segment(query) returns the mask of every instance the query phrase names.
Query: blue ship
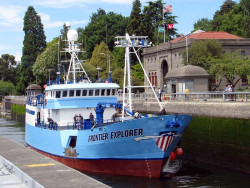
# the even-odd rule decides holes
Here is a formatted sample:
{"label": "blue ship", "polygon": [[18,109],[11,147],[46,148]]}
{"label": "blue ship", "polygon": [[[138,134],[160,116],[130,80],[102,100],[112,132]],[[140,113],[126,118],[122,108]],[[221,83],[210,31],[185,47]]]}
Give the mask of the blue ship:
{"label": "blue ship", "polygon": [[[128,85],[123,87],[123,101],[118,101],[117,91],[120,86],[112,82],[104,83],[92,83],[88,78],[84,80],[78,81],[76,74],[80,72],[86,73],[78,59],[79,47],[73,43],[77,40],[77,32],[74,30],[69,30],[67,35],[69,46],[67,50],[71,55],[71,59],[68,74],[72,74],[72,79],[71,83],[68,76],[65,83],[60,83],[59,76],[55,82],[49,82],[44,92],[36,96],[29,93],[26,106],[25,139],[28,146],[37,151],[62,163],[82,172],[92,172],[152,178],[157,178],[161,177],[163,169],[170,157],[171,152],[173,151],[180,139],[183,132],[187,127],[192,119],[192,116],[186,115],[166,115],[156,116],[140,115],[136,116],[132,108],[130,74],[129,49],[134,47],[147,46],[146,37],[131,37],[127,35],[124,37],[117,37],[117,43],[118,47],[126,47],[125,76],[127,77]],[[125,87],[129,90],[127,94],[129,99],[125,100]],[[82,71],[77,71],[76,67],[81,67]],[[138,43],[139,40],[143,42]],[[158,100],[161,109],[161,105]]]}

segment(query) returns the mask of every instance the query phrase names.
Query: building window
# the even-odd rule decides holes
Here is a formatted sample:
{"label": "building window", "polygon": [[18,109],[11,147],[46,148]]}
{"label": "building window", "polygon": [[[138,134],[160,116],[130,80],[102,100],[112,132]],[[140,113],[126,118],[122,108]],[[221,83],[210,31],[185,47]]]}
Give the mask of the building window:
{"label": "building window", "polygon": [[152,73],[151,81],[152,85],[153,87],[154,85],[154,73]]}
{"label": "building window", "polygon": [[242,79],[242,84],[248,84],[248,80],[247,76],[244,76],[240,79]]}
{"label": "building window", "polygon": [[157,88],[157,73],[155,71],[155,85]]}
{"label": "building window", "polygon": [[244,56],[245,56],[245,51],[241,51],[241,55]]}
{"label": "building window", "polygon": [[151,74],[149,72],[149,80],[151,83]]}

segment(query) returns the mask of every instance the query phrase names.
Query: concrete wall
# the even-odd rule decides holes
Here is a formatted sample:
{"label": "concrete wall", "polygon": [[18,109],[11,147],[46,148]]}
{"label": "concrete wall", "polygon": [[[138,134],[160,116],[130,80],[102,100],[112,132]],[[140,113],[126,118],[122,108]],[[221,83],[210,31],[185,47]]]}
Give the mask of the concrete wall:
{"label": "concrete wall", "polygon": [[[242,102],[187,102],[162,102],[161,104],[166,108],[166,112],[169,114],[177,113],[182,114],[187,114],[195,116],[217,117],[227,118],[231,118],[250,119],[250,103]],[[160,108],[157,102],[148,102],[141,100],[140,102],[139,100],[134,102],[134,106],[135,110],[139,112],[152,113],[160,113]]]}

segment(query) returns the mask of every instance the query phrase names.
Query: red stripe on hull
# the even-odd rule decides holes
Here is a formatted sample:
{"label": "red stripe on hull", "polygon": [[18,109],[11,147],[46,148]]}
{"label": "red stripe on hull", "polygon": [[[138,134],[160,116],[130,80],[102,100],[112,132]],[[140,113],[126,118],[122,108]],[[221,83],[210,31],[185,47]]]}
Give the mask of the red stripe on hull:
{"label": "red stripe on hull", "polygon": [[162,171],[168,159],[156,160],[122,160],[102,159],[98,159],[92,160],[84,159],[68,158],[56,156],[46,153],[31,147],[34,150],[59,162],[64,164],[79,171],[84,172],[93,172],[109,174],[121,175],[132,176],[142,177],[155,178],[160,178],[161,174]]}

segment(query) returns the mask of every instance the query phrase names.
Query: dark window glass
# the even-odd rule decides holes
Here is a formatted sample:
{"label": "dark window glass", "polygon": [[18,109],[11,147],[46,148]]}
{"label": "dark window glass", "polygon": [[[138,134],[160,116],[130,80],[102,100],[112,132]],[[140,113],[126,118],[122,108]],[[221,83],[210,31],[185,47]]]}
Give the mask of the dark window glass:
{"label": "dark window glass", "polygon": [[107,89],[107,96],[110,96],[110,89]]}
{"label": "dark window glass", "polygon": [[95,96],[99,96],[100,91],[101,90],[97,89],[95,91]]}
{"label": "dark window glass", "polygon": [[56,91],[56,98],[60,98],[61,94],[61,91]]}
{"label": "dark window glass", "polygon": [[76,96],[80,96],[81,92],[81,90],[76,90]]}
{"label": "dark window glass", "polygon": [[73,97],[74,95],[74,90],[70,90],[69,93],[69,97]]}
{"label": "dark window glass", "polygon": [[61,97],[67,97],[67,93],[68,91],[67,90],[63,90],[63,96]]}
{"label": "dark window glass", "polygon": [[105,89],[102,89],[101,91],[101,95],[104,96],[105,96]]}
{"label": "dark window glass", "polygon": [[115,91],[117,90],[113,89],[112,90],[112,95],[115,95]]}
{"label": "dark window glass", "polygon": [[87,96],[87,90],[82,90],[82,96]]}
{"label": "dark window glass", "polygon": [[89,90],[89,96],[93,96],[93,90]]}

